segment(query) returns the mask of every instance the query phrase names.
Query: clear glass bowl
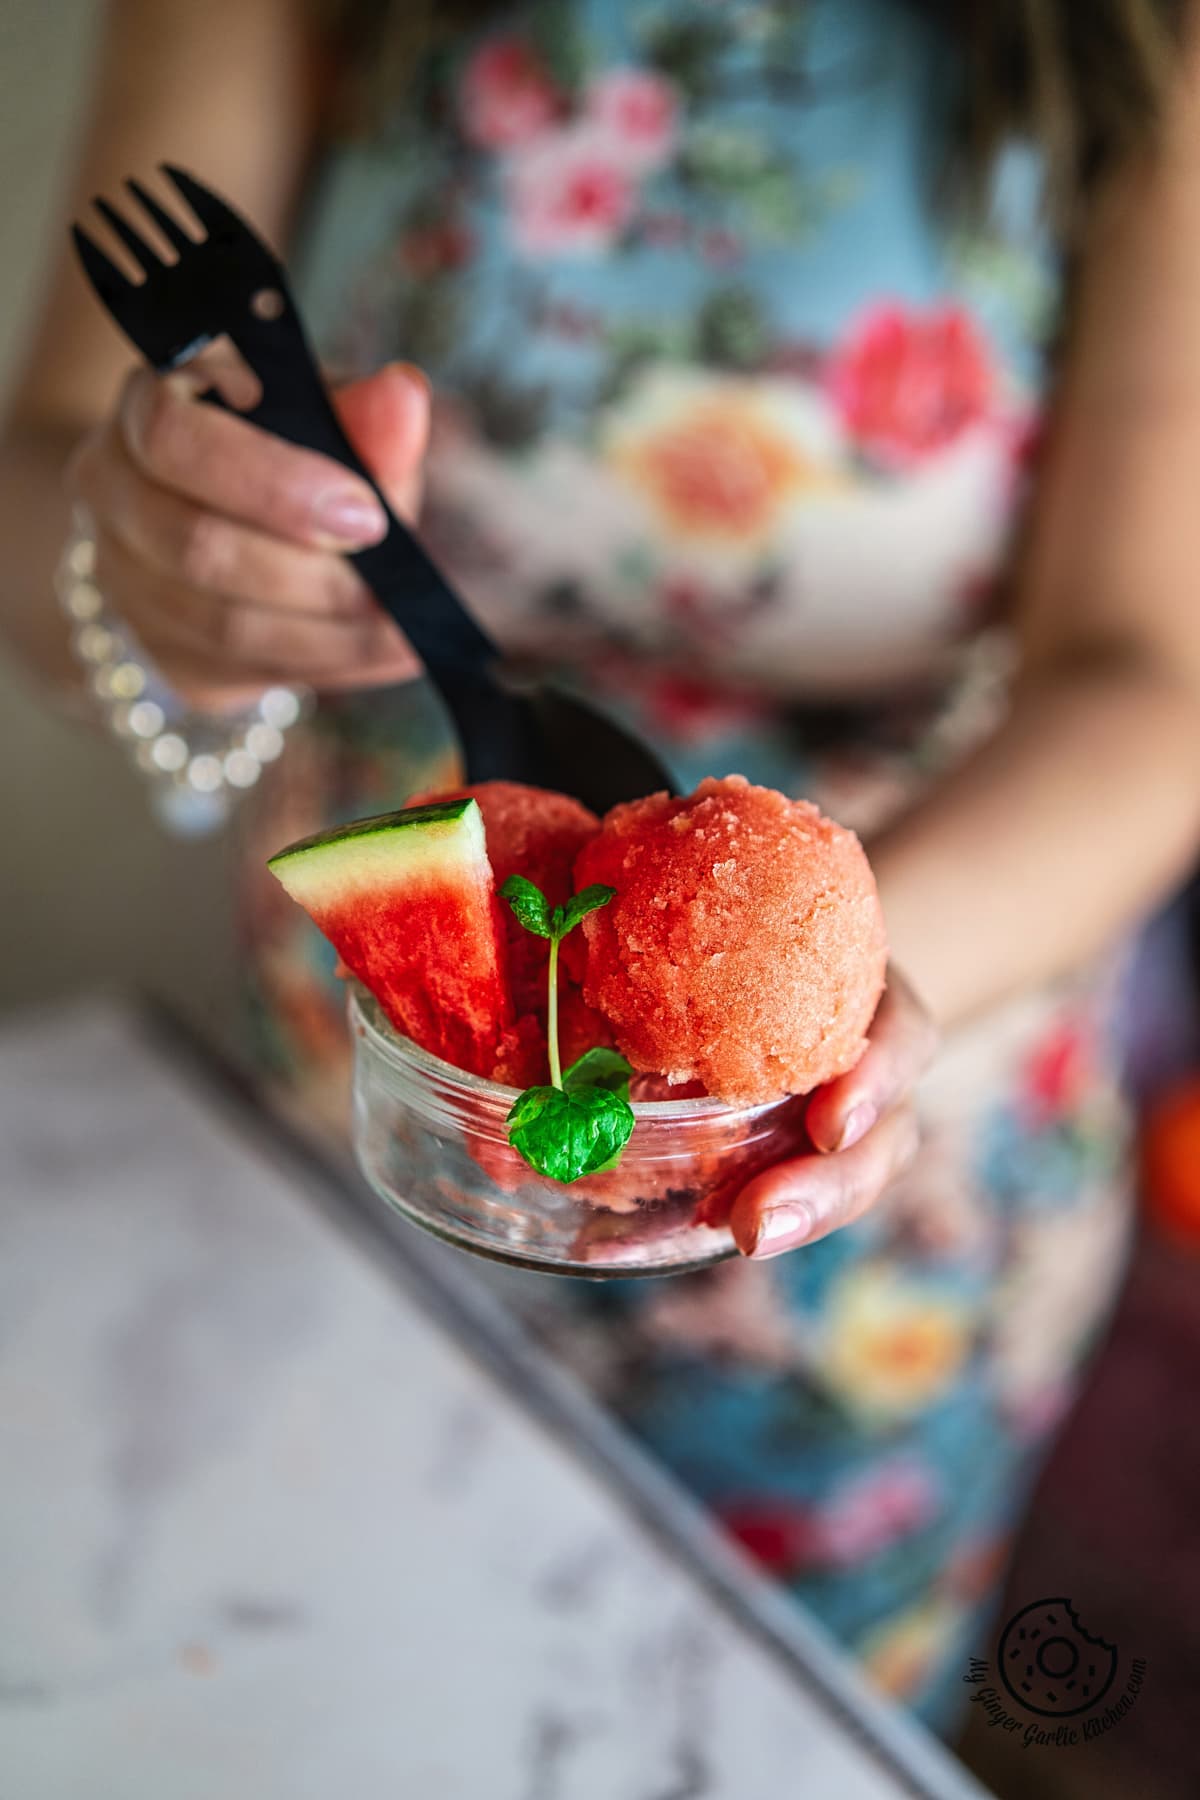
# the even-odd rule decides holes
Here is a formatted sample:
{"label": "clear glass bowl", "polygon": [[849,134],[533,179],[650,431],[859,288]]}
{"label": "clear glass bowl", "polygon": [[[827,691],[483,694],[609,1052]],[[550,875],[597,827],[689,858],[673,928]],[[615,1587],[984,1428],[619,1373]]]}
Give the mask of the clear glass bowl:
{"label": "clear glass bowl", "polygon": [[596,1277],[664,1274],[700,1268],[732,1255],[736,1249],[725,1219],[736,1192],[755,1171],[795,1151],[802,1140],[802,1102],[790,1099],[737,1108],[709,1098],[635,1103],[636,1124],[618,1168],[564,1185],[537,1174],[508,1143],[506,1117],[517,1091],[460,1070],[425,1052],[391,1028],[370,996],[351,986],[349,1014],[354,1046],[354,1146],[359,1165],[378,1195],[407,1218],[443,1239],[485,1257],[543,1271]]}

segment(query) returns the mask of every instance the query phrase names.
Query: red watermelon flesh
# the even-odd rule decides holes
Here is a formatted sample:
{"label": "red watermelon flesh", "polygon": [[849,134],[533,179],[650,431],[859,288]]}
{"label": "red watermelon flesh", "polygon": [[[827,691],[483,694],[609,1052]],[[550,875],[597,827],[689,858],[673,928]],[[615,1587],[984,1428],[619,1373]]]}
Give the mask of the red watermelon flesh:
{"label": "red watermelon flesh", "polygon": [[270,860],[271,871],[334,946],[345,967],[373,994],[393,1027],[425,1049],[464,1070],[491,1076],[503,1036],[514,1021],[502,920],[479,805],[467,796],[353,822],[289,846]]}
{"label": "red watermelon flesh", "polygon": [[[483,815],[488,853],[497,889],[514,873],[538,884],[552,906],[565,904],[573,891],[573,867],[580,850],[599,830],[599,819],[579,801],[562,793],[497,779],[453,791],[453,797],[474,797]],[[548,941],[526,931],[506,904],[501,907],[516,1016],[514,1027],[504,1034],[494,1072],[497,1080],[517,1088],[548,1080],[546,1037]],[[560,1035],[565,1066],[593,1045],[611,1043],[611,1034],[604,1020],[584,1004],[578,985],[585,949],[580,931],[564,940],[559,967]]]}
{"label": "red watermelon flesh", "polygon": [[[573,867],[578,854],[599,829],[599,819],[577,800],[563,794],[498,779],[423,799],[474,798],[482,811],[488,853],[498,890],[515,873],[537,884],[552,906],[565,904],[573,891]],[[507,905],[502,908],[517,1015],[545,1013],[548,942],[523,928]],[[567,951],[571,940],[564,944],[564,963],[569,964]]]}

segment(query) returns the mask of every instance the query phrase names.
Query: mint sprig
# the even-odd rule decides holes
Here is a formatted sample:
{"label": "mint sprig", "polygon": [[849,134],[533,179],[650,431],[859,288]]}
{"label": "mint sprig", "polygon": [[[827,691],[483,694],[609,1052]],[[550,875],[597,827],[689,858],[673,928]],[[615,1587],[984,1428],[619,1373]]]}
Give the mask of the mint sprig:
{"label": "mint sprig", "polygon": [[515,915],[524,928],[553,942],[562,940],[586,916],[609,902],[614,897],[615,889],[595,883],[569,898],[567,905],[551,908],[545,895],[534,883],[519,875],[513,875],[501,886],[500,893],[509,903]]}
{"label": "mint sprig", "polygon": [[633,1113],[628,1103],[607,1089],[583,1085],[569,1091],[552,1086],[531,1087],[521,1094],[508,1115],[509,1142],[535,1170],[565,1185],[614,1164],[633,1130]]}
{"label": "mint sprig", "polygon": [[514,874],[507,879],[499,891],[508,902],[519,923],[531,933],[547,938],[553,937],[552,914],[546,896],[534,883],[519,875]]}
{"label": "mint sprig", "polygon": [[549,940],[547,1042],[551,1084],[527,1088],[512,1106],[507,1119],[510,1143],[535,1170],[565,1184],[615,1164],[634,1129],[634,1116],[629,1101],[630,1064],[618,1052],[599,1045],[586,1052],[563,1074],[561,1067],[558,1032],[558,945],[585,917],[612,900],[616,890],[602,885],[589,886],[560,906],[551,908],[544,893],[528,879],[514,874],[500,889],[522,927]]}

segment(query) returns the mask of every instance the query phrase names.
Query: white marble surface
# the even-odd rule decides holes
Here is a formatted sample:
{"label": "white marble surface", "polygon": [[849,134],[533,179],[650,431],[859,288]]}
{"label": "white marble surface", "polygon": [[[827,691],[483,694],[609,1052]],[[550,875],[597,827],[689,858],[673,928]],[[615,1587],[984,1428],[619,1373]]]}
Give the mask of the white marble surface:
{"label": "white marble surface", "polygon": [[7,1800],[674,1800],[881,1800],[900,1793],[979,1794],[931,1747],[926,1784],[894,1775],[632,1519],[603,1482],[485,1372],[294,1180],[117,1011],[97,1007],[17,1022],[0,1033],[0,1794]]}

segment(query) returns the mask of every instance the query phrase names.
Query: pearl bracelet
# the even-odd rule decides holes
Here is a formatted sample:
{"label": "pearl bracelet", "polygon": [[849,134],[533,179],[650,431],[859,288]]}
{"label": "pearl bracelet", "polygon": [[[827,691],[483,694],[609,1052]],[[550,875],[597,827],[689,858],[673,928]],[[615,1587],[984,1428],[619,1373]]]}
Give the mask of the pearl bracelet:
{"label": "pearl bracelet", "polygon": [[126,627],[110,612],[94,579],[96,545],[83,523],[77,521],[65,546],[54,579],[58,602],[72,626],[71,649],[88,675],[88,694],[112,733],[122,742],[135,768],[151,783],[151,802],[160,821],[178,835],[198,835],[217,829],[228,817],[237,794],[256,785],[265,767],[283,753],[285,732],[303,716],[311,699],[305,691],[274,685],[262,693],[254,710],[232,717],[191,711],[143,654]]}

